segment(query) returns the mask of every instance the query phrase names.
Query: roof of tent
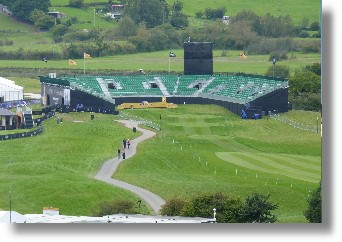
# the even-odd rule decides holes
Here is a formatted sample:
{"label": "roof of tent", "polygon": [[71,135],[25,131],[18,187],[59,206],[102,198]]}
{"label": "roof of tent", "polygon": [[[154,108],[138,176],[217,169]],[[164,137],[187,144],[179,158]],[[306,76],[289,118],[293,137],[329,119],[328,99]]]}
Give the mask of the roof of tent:
{"label": "roof of tent", "polygon": [[16,114],[6,109],[0,108],[0,116],[16,116]]}
{"label": "roof of tent", "polygon": [[0,223],[11,223],[9,222],[16,223],[25,223],[28,219],[26,217],[19,213],[15,211],[0,211]]}
{"label": "roof of tent", "polygon": [[0,78],[0,88],[6,91],[11,90],[11,91],[15,90],[22,91],[23,89],[24,88],[20,86],[15,84],[15,82],[5,78],[1,77]]}

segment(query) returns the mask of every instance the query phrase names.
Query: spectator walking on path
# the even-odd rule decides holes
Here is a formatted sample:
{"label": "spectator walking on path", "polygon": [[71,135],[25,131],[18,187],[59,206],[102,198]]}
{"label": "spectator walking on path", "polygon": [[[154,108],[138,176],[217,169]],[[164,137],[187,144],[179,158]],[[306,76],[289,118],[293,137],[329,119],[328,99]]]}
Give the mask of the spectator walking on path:
{"label": "spectator walking on path", "polygon": [[122,154],[123,159],[125,159],[125,149],[123,149]]}
{"label": "spectator walking on path", "polygon": [[127,142],[127,146],[129,150],[130,144],[130,140],[128,138]]}
{"label": "spectator walking on path", "polygon": [[121,157],[121,149],[119,147],[118,152],[118,159],[122,158]]}
{"label": "spectator walking on path", "polygon": [[123,142],[123,147],[125,150],[126,146],[126,139],[124,137]]}

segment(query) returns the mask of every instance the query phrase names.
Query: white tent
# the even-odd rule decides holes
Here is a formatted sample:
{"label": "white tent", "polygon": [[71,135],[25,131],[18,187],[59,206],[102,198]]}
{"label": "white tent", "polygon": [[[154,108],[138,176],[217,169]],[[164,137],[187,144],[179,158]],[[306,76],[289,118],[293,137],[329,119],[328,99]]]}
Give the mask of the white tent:
{"label": "white tent", "polygon": [[14,211],[0,211],[0,223],[24,223],[28,221],[28,219],[26,217],[19,213]]}
{"label": "white tent", "polygon": [[0,77],[0,93],[1,101],[5,102],[10,101],[21,100],[24,98],[23,93],[23,87],[16,85],[15,82],[2,77]]}

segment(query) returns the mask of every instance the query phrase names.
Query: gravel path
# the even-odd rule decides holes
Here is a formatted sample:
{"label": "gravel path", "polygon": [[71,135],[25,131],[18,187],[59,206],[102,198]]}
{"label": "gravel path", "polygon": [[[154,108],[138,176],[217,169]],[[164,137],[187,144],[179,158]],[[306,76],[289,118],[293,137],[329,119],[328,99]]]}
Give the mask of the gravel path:
{"label": "gravel path", "polygon": [[[166,202],[162,198],[155,194],[147,190],[128,183],[110,178],[116,170],[118,166],[123,160],[121,155],[121,158],[116,157],[105,162],[102,166],[100,170],[95,176],[94,178],[112,185],[123,188],[132,192],[138,196],[143,200],[150,205],[150,206],[154,211],[157,215],[161,207]],[[127,127],[131,129],[135,128],[143,133],[142,135],[130,141],[131,144],[129,149],[126,149],[126,160],[135,155],[137,147],[139,143],[152,137],[156,135],[155,132],[138,127],[139,122],[125,120],[121,120],[117,122],[123,123]]]}

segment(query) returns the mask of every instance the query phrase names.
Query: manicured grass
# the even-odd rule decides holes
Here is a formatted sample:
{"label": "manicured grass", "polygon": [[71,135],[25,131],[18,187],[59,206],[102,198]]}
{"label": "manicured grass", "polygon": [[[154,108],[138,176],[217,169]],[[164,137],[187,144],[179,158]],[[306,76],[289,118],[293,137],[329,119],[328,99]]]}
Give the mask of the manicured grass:
{"label": "manicured grass", "polygon": [[[163,131],[157,131],[157,136],[139,145],[137,155],[121,164],[114,177],[148,189],[167,199],[177,195],[185,198],[193,196],[200,192],[213,192],[217,191],[231,193],[243,197],[255,192],[271,194],[271,200],[279,204],[279,209],[275,211],[280,222],[306,222],[303,213],[307,205],[306,199],[311,190],[316,188],[320,180],[321,152],[321,140],[319,134],[303,131],[271,119],[253,120],[242,120],[221,107],[213,105],[179,105],[178,109],[128,110],[124,111],[161,124]],[[43,206],[59,207],[63,214],[82,215],[90,215],[93,207],[102,201],[122,198],[137,201],[136,197],[125,191],[94,180],[93,176],[104,161],[116,155],[116,149],[121,145],[122,137],[133,139],[137,134],[113,121],[116,116],[95,114],[95,119],[91,121],[89,113],[56,114],[64,119],[62,124],[57,124],[54,117],[44,123],[45,132],[36,137],[1,142],[0,162],[2,169],[0,177],[0,208],[8,209],[9,200],[8,191],[12,187],[13,210],[23,213],[40,213]],[[300,112],[301,120],[311,119],[318,114],[310,112]],[[296,111],[291,111],[290,115],[294,120],[298,116]]]}
{"label": "manicured grass", "polygon": [[[276,212],[281,223],[294,222],[306,222],[303,213],[307,206],[306,198],[311,191],[317,187],[321,177],[321,140],[319,134],[303,131],[271,119],[253,120],[244,120],[220,107],[212,105],[179,105],[178,110],[126,110],[124,111],[159,122],[159,115],[162,115],[162,130],[157,137],[142,144],[141,148],[143,152],[121,165],[114,177],[149,189],[165,198],[170,198],[174,196],[189,197],[201,192],[213,192],[218,191],[230,193],[244,197],[254,192],[267,193],[271,194],[271,200],[279,204],[279,208]],[[301,116],[311,119],[318,114],[302,112]],[[294,120],[298,115],[290,114]]]}
{"label": "manicured grass", "polygon": [[[120,55],[105,57],[86,59],[85,66],[86,71],[94,73],[94,72],[103,70],[124,71],[137,71],[142,68],[147,74],[160,71],[168,72],[169,66],[169,59],[167,55],[167,51],[143,53],[125,55]],[[240,60],[239,56],[239,51],[229,51],[227,57],[221,57],[221,51],[214,51],[214,72],[241,72],[253,74],[265,74],[267,70],[272,64],[269,60],[269,55],[249,55],[245,61]],[[11,60],[4,62],[0,62],[0,67],[14,67],[31,68],[48,69],[52,72],[57,69],[64,68],[72,70],[78,70],[83,71],[84,65],[84,59],[73,59],[77,62],[77,66],[70,66],[67,60],[54,61],[52,60],[47,63],[40,61],[42,60],[30,61]],[[292,72],[297,68],[320,61],[320,54],[310,54],[294,53],[294,58],[277,62],[278,65],[282,65],[289,66]],[[170,59],[170,68],[171,72],[183,72],[184,68],[183,50],[175,50],[177,57]]]}
{"label": "manicured grass", "polygon": [[[89,113],[71,113],[69,114],[56,114],[63,119],[63,123],[57,125],[56,118],[51,118],[43,123],[44,131],[40,136],[5,141],[1,141],[0,165],[2,168],[0,172],[0,209],[9,210],[9,191],[12,187],[12,209],[21,213],[42,213],[42,208],[46,206],[59,207],[62,214],[73,215],[92,215],[92,209],[102,201],[121,199],[127,199],[136,203],[139,198],[124,190],[92,179],[103,162],[117,155],[117,148],[121,146],[123,137],[135,138],[140,132],[135,133],[114,121],[115,117],[111,115],[95,114],[95,118],[91,121]],[[142,209],[142,213],[149,213],[145,203]]]}

